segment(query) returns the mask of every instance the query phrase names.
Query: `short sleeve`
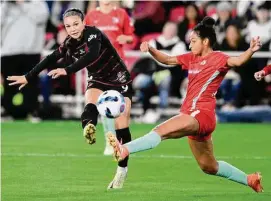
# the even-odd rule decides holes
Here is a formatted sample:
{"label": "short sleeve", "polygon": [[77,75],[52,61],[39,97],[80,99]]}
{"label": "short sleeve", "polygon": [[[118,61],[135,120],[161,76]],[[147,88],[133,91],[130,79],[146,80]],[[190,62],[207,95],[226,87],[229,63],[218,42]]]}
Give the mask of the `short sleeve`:
{"label": "short sleeve", "polygon": [[267,65],[269,66],[264,67],[263,71],[265,72],[265,75],[267,75],[271,74],[271,65]]}
{"label": "short sleeve", "polygon": [[189,69],[189,63],[191,62],[192,56],[193,56],[191,52],[190,53],[182,54],[183,55],[178,55],[177,58],[179,65],[180,65],[183,67],[181,68],[185,70]]}
{"label": "short sleeve", "polygon": [[216,62],[217,60],[218,62],[217,67],[218,65],[218,70],[221,72],[227,72],[229,69],[227,65],[227,63],[229,56],[222,52],[218,52],[217,56],[214,58]]}

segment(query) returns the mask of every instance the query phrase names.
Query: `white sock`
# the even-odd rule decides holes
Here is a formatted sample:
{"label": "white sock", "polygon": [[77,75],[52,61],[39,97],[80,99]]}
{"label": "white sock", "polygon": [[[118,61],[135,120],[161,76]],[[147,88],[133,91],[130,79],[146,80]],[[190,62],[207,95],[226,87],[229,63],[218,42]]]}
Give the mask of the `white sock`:
{"label": "white sock", "polygon": [[128,167],[122,167],[118,166],[117,168],[117,172],[122,171],[120,172],[126,171],[124,172],[128,172]]}

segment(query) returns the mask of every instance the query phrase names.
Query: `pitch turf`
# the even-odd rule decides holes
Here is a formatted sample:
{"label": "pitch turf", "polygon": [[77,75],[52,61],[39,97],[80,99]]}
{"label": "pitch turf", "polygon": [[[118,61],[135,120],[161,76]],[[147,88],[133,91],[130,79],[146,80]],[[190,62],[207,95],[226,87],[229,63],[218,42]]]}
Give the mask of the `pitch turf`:
{"label": "pitch turf", "polygon": [[[250,188],[219,178],[203,174],[198,167],[190,152],[186,139],[165,141],[156,149],[131,156],[128,179],[123,190],[107,191],[106,187],[114,176],[116,164],[110,156],[106,157],[102,155],[104,142],[101,126],[98,126],[97,143],[91,146],[84,142],[79,122],[46,122],[38,124],[32,124],[24,122],[15,123],[2,123],[2,201],[113,201],[200,201],[271,201],[271,195],[271,124],[226,124],[218,125],[214,135],[215,151],[217,158],[229,162],[247,172],[261,171],[263,175],[263,182],[265,190],[264,194],[256,194]],[[134,138],[143,135],[151,129],[154,125],[132,125],[131,130]]]}

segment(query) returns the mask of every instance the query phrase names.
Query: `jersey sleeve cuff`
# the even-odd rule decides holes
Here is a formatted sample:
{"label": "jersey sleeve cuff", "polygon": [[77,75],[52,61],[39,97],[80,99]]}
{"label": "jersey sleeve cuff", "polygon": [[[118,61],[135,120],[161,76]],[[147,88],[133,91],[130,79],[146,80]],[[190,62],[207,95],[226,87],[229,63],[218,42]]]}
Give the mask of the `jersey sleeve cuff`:
{"label": "jersey sleeve cuff", "polygon": [[270,74],[271,72],[271,67],[269,66],[264,68],[263,69],[263,70],[265,74],[265,76]]}
{"label": "jersey sleeve cuff", "polygon": [[28,72],[26,75],[25,73],[25,77],[27,81],[27,82],[31,82],[30,81],[32,77]]}
{"label": "jersey sleeve cuff", "polygon": [[67,67],[63,69],[66,71],[67,75],[71,74],[72,72],[71,67]]}

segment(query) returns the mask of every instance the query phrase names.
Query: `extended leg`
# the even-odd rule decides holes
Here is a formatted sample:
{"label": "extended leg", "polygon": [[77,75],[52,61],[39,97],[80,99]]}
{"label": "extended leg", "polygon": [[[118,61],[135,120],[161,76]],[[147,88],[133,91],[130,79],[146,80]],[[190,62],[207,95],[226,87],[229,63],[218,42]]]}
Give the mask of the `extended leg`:
{"label": "extended leg", "polygon": [[257,192],[261,192],[263,190],[260,181],[261,181],[261,177],[259,173],[248,175],[239,169],[224,161],[217,161],[214,156],[213,152],[213,148],[212,139],[210,139],[206,141],[198,141],[190,139],[189,140],[189,144],[193,154],[203,172],[207,174],[213,175],[225,178],[232,181],[245,185],[249,186],[254,190]]}
{"label": "extended leg", "polygon": [[184,114],[179,114],[159,125],[147,134],[137,139],[123,145],[121,145],[117,139],[112,135],[108,135],[109,140],[115,151],[115,156],[118,161],[120,161],[130,154],[154,148],[161,142],[161,140],[173,138],[179,138],[190,135],[195,135],[199,127],[197,121],[192,117],[188,115]]}

